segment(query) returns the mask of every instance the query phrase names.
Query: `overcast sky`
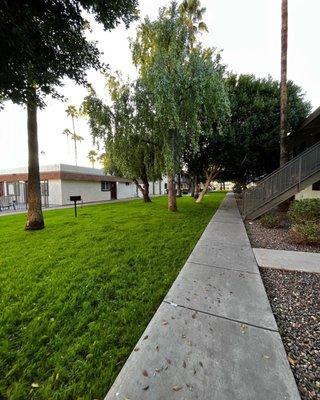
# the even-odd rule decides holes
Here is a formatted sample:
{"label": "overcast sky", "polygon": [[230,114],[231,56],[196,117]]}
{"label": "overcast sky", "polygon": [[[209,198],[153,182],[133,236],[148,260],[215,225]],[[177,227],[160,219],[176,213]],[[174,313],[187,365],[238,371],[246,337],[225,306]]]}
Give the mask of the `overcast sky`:
{"label": "overcast sky", "polygon": [[[202,5],[208,9],[204,17],[210,32],[201,36],[205,46],[223,49],[223,62],[228,65],[229,70],[239,73],[252,73],[259,77],[271,76],[279,80],[280,73],[280,44],[281,0],[202,0]],[[320,56],[318,51],[320,32],[319,16],[320,12],[320,0],[289,0],[289,38],[288,77],[303,88],[314,109],[320,106]],[[71,129],[71,122],[67,117],[65,111],[68,104],[80,105],[86,93],[85,89],[67,81],[61,93],[69,99],[66,103],[56,100],[48,99],[46,109],[39,111],[38,118],[40,161],[41,165],[59,163],[74,164],[73,146],[61,132],[66,128]],[[27,149],[26,110],[22,107],[14,105],[8,102],[0,113],[0,169],[16,167],[27,165]],[[135,70],[131,62],[131,55],[128,43],[128,37],[135,37],[136,23],[127,30],[122,26],[110,32],[105,32],[94,23],[92,37],[99,42],[99,48],[104,52],[103,61],[109,65],[112,71],[119,70],[126,76],[135,77]],[[82,120],[77,123],[77,133],[86,139],[78,145],[78,165],[90,166],[87,156],[88,150],[93,149],[86,121]],[[147,15],[154,19],[158,12],[158,8],[170,2],[166,0],[139,0],[141,18]],[[98,73],[90,71],[88,77],[101,97],[105,94],[104,81]]]}

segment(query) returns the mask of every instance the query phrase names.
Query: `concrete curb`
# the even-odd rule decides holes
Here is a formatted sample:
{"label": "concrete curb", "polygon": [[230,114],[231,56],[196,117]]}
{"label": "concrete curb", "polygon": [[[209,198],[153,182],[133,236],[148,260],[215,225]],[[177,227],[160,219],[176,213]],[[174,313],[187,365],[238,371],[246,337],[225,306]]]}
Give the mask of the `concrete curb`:
{"label": "concrete curb", "polygon": [[320,273],[320,253],[315,253],[292,251],[278,250],[259,248],[254,248],[253,250],[257,263],[260,267],[269,268],[279,269],[291,271],[296,271],[314,273]]}

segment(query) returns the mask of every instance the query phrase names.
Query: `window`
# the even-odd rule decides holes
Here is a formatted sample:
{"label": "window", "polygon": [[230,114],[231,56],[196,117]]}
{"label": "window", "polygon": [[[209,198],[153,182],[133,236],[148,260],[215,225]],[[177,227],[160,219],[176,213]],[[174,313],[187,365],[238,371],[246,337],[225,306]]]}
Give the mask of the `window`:
{"label": "window", "polygon": [[167,190],[168,186],[168,184],[166,182],[164,185],[164,189]]}
{"label": "window", "polygon": [[130,184],[130,182],[125,182],[126,186],[129,186]]}
{"label": "window", "polygon": [[108,181],[101,181],[101,191],[109,191],[111,188],[110,182]]}
{"label": "window", "polygon": [[320,181],[315,182],[312,186],[312,190],[316,191],[320,191]]}

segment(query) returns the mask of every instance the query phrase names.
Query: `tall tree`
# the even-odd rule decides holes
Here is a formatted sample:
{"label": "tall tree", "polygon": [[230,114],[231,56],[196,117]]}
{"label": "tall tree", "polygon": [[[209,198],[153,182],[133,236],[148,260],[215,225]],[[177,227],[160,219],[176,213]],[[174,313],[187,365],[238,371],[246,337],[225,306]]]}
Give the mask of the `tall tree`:
{"label": "tall tree", "polygon": [[102,23],[106,30],[110,30],[123,20],[127,26],[137,15],[137,0],[113,0],[106,2],[98,0],[76,0],[72,1],[58,0],[54,1],[42,0],[37,1],[21,0],[13,0],[0,2],[0,100],[8,100],[27,106],[28,124],[29,165],[28,170],[28,212],[26,229],[34,230],[44,228],[44,222],[41,207],[40,181],[37,130],[37,107],[45,107],[45,95],[59,96],[55,87],[61,86],[63,78],[67,77],[81,84],[86,83],[86,69],[91,68],[100,69],[101,65],[99,58],[99,51],[96,44],[87,40],[86,33],[90,23],[84,18],[85,12],[92,14],[98,22]]}
{"label": "tall tree", "polygon": [[[230,180],[236,182],[239,188],[245,188],[247,184],[260,178],[279,167],[279,137],[280,107],[279,103],[280,93],[280,82],[270,78],[257,78],[252,75],[241,75],[229,74],[225,81],[229,96],[231,107],[231,113],[230,126],[220,138],[217,147],[223,155],[223,169],[220,173],[221,180],[226,181]],[[288,96],[289,102],[287,127],[289,131],[293,131],[309,113],[311,108],[310,103],[306,101],[302,89],[289,80],[288,85]]]}
{"label": "tall tree", "polygon": [[83,141],[84,139],[83,137],[76,133],[75,122],[75,120],[81,115],[80,110],[78,110],[75,106],[71,105],[69,105],[66,110],[67,116],[70,116],[72,121],[72,131],[68,130],[70,129],[65,129],[62,133],[68,137],[70,136],[71,139],[74,143],[74,148],[75,164],[77,167],[78,163],[78,154],[77,143]]}
{"label": "tall tree", "polygon": [[280,109],[280,166],[284,165],[288,161],[287,128],[287,115],[288,103],[287,80],[287,60],[288,38],[288,0],[282,0],[281,21],[282,25],[281,30],[281,94],[280,100],[281,104]]}
{"label": "tall tree", "polygon": [[187,144],[193,153],[198,150],[200,136],[204,125],[201,122],[201,114],[206,115],[203,121],[210,132],[213,128],[212,119],[216,118],[219,109],[221,120],[225,117],[225,113],[227,101],[221,80],[212,68],[211,51],[202,50],[199,44],[190,51],[190,30],[174,1],[170,7],[161,9],[157,20],[153,21],[146,19],[139,28],[136,39],[132,44],[133,60],[139,70],[140,78],[150,94],[155,117],[154,131],[163,153],[168,180],[168,210],[177,211],[175,180],[175,174],[179,171],[181,159]]}
{"label": "tall tree", "polygon": [[95,143],[102,142],[108,155],[108,168],[111,166],[119,174],[127,178],[132,179],[141,193],[145,202],[150,202],[149,189],[149,179],[156,180],[161,178],[163,166],[162,155],[160,146],[152,136],[153,132],[151,125],[154,118],[148,99],[148,94],[145,89],[138,81],[133,83],[124,83],[118,78],[111,76],[108,80],[108,87],[112,102],[112,106],[105,105],[96,95],[92,90],[83,103],[83,109],[88,116],[91,133]]}

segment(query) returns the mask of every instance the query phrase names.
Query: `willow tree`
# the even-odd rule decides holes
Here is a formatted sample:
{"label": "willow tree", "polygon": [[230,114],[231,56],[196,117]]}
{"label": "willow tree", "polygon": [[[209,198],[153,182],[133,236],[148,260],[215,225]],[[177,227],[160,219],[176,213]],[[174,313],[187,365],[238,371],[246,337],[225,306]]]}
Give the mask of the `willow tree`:
{"label": "willow tree", "polygon": [[94,143],[98,145],[102,143],[108,156],[108,170],[112,165],[112,170],[125,177],[133,180],[143,197],[144,202],[150,202],[149,189],[149,181],[161,179],[163,167],[162,152],[159,144],[155,141],[152,128],[154,117],[150,103],[148,93],[139,81],[131,83],[124,83],[118,78],[112,76],[108,80],[109,93],[111,97],[111,106],[104,104],[92,90],[83,103],[83,108],[88,117]]}
{"label": "willow tree", "polygon": [[41,0],[35,1],[22,0],[18,1],[0,1],[0,47],[1,51],[0,64],[0,101],[9,100],[15,103],[25,105],[27,109],[27,124],[29,157],[28,176],[28,212],[26,229],[35,230],[44,228],[44,222],[42,213],[41,202],[37,127],[37,107],[45,107],[45,95],[51,95],[57,97],[56,87],[62,85],[63,78],[67,77],[80,84],[86,83],[86,69],[91,68],[97,69],[101,67],[99,60],[99,51],[94,42],[89,42],[86,36],[89,24],[85,16],[88,12],[109,31],[123,20],[127,26],[137,15],[137,0],[111,0],[107,2],[96,0],[76,0],[72,1],[58,0],[53,1]]}
{"label": "willow tree", "polygon": [[203,50],[199,44],[195,42],[194,31],[186,21],[185,15],[174,1],[170,7],[161,9],[157,20],[151,21],[147,18],[139,27],[136,39],[131,43],[134,64],[138,67],[140,79],[150,94],[155,116],[154,121],[154,135],[162,149],[168,180],[168,210],[177,211],[175,182],[174,177],[179,168],[182,157],[187,146],[195,153],[199,151],[199,140],[205,129],[206,134],[211,134],[213,129],[218,130],[228,111],[227,97],[223,88],[222,76],[216,73],[211,50]]}

